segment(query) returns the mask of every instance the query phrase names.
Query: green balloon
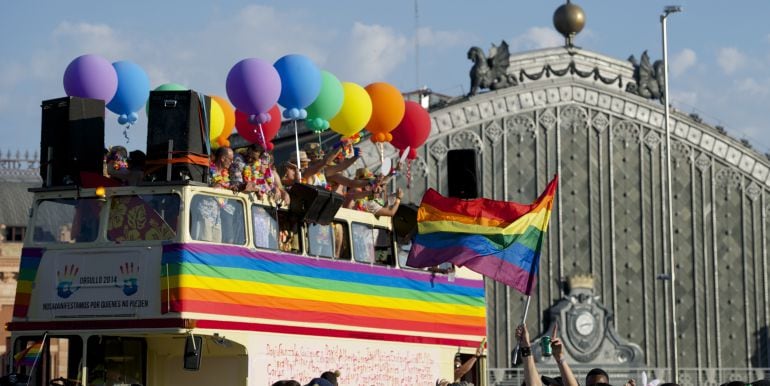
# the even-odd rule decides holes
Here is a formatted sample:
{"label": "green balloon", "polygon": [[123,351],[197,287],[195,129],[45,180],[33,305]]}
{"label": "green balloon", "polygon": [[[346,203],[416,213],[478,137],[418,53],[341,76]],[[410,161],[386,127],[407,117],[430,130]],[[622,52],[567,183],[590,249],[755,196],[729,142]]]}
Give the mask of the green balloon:
{"label": "green balloon", "polygon": [[341,82],[332,74],[324,70],[321,71],[322,79],[322,84],[319,94],[313,103],[306,108],[308,121],[317,118],[319,118],[327,121],[334,117],[341,109],[344,99],[344,94]]}
{"label": "green balloon", "polygon": [[[185,86],[181,85],[177,83],[165,83],[155,88],[153,91],[185,91],[190,89]],[[149,117],[149,97],[147,103],[146,101],[145,112]]]}

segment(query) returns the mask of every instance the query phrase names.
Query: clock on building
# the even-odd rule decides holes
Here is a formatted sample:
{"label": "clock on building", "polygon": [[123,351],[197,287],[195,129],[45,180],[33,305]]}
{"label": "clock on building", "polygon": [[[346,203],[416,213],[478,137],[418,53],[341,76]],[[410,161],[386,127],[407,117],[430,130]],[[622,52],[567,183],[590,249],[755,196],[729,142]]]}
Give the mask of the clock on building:
{"label": "clock on building", "polygon": [[594,317],[591,313],[586,311],[587,312],[581,312],[575,319],[575,328],[577,332],[581,335],[586,336],[590,335],[594,330],[596,326],[596,321]]}

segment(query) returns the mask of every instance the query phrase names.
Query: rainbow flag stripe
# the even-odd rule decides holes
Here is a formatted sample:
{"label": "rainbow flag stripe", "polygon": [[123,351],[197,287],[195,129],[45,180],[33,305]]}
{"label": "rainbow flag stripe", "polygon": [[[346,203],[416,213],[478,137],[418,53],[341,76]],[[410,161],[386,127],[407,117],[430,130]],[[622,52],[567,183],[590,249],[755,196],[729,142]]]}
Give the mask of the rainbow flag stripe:
{"label": "rainbow flag stripe", "polygon": [[484,288],[482,280],[457,279],[450,283],[446,277],[436,277],[427,272],[397,269],[345,261],[310,258],[274,252],[254,251],[239,247],[203,244],[173,244],[164,246],[162,262],[162,283],[169,282],[168,289],[162,291],[162,311],[216,314],[295,322],[322,323],[341,329],[366,328],[398,330],[413,334],[428,333],[450,337],[486,335]]}
{"label": "rainbow flag stripe", "polygon": [[43,255],[44,249],[40,248],[23,248],[21,253],[20,266],[13,312],[13,317],[27,317],[31,295],[39,266]]}
{"label": "rainbow flag stripe", "polygon": [[14,356],[15,367],[22,366],[33,366],[42,351],[43,340],[35,342],[24,350],[18,353]]}
{"label": "rainbow flag stripe", "polygon": [[536,201],[530,205],[481,198],[472,200],[445,197],[431,188],[424,194],[417,216],[419,230],[413,242],[407,264],[414,267],[428,267],[450,262],[458,266],[463,266],[510,286],[527,295],[534,289],[543,239],[548,226],[558,179],[556,176]]}

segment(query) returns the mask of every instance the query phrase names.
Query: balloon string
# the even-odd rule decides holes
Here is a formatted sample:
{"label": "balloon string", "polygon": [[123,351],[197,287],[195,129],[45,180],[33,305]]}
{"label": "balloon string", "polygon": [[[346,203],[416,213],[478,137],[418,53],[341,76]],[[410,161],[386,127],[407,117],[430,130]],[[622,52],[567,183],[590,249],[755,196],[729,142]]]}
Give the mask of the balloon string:
{"label": "balloon string", "polygon": [[384,146],[383,142],[378,142],[378,148],[380,156],[380,161],[381,161],[380,165],[384,165]]}
{"label": "balloon string", "polygon": [[412,175],[411,172],[412,161],[411,159],[407,161],[407,171],[406,175],[407,181],[407,188],[411,188]]}
{"label": "balloon string", "polygon": [[259,131],[260,141],[264,151],[267,151],[267,148],[265,139],[262,126],[262,125],[261,121],[258,125]]}
{"label": "balloon string", "polygon": [[128,130],[130,129],[131,125],[132,124],[127,124],[124,129],[123,132],[123,134],[126,140],[126,144],[130,143],[130,139],[128,135]]}
{"label": "balloon string", "polygon": [[302,180],[302,174],[300,162],[299,143],[298,135],[297,120],[295,119],[293,120],[294,124],[295,143],[296,155],[296,161],[297,169],[298,181],[301,182]]}

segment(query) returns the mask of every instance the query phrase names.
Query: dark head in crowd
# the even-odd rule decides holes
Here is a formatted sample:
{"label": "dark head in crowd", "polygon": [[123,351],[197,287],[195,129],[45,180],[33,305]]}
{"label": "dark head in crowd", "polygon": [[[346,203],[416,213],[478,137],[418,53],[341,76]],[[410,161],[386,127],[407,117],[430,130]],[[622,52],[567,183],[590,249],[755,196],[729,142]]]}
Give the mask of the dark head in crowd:
{"label": "dark head in crowd", "polygon": [[309,382],[306,386],[334,386],[332,383],[327,380],[323,378],[315,378]]}
{"label": "dark head in crowd", "polygon": [[274,383],[270,386],[302,386],[298,381],[292,380],[282,380]]}
{"label": "dark head in crowd", "polygon": [[741,381],[733,381],[721,384],[720,386],[770,386],[770,380],[765,379],[763,380],[758,380],[750,383]]}
{"label": "dark head in crowd", "polygon": [[322,378],[328,381],[334,386],[338,386],[338,382],[337,378],[341,375],[339,371],[333,371],[335,372],[329,371],[327,371],[321,374],[321,378]]}
{"label": "dark head in crowd", "polygon": [[599,368],[595,368],[590,370],[586,376],[586,386],[591,386],[601,384],[609,384],[609,379],[608,374],[603,370]]}

